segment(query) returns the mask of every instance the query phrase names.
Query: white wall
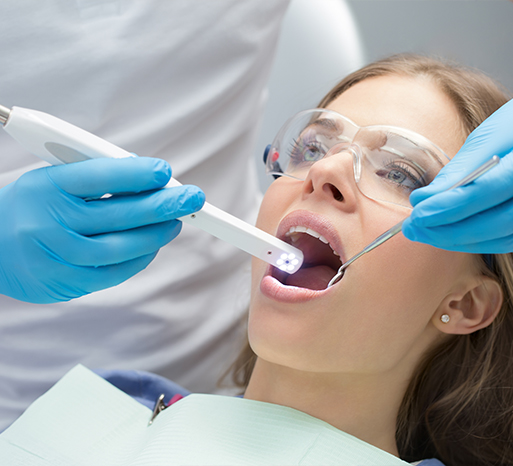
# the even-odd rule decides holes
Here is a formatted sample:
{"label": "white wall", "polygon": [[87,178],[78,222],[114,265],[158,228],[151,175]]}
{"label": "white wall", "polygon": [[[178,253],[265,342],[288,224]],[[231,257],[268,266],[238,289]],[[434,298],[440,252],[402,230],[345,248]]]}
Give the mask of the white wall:
{"label": "white wall", "polygon": [[455,60],[465,65],[475,67],[485,72],[513,91],[513,2],[506,0],[348,0],[360,29],[361,37],[367,53],[367,59],[371,61],[393,53],[408,52],[434,54]]}
{"label": "white wall", "polygon": [[[396,53],[409,52],[438,56],[455,60],[462,64],[481,69],[513,92],[513,2],[506,0],[344,0],[292,0],[292,7],[285,21],[282,40],[277,55],[278,62],[271,77],[270,102],[267,108],[261,133],[256,145],[255,158],[260,185],[264,192],[270,181],[264,175],[262,153],[286,119],[302,109],[313,107],[328,90],[346,74],[365,63]],[[348,6],[352,15],[345,10]]]}

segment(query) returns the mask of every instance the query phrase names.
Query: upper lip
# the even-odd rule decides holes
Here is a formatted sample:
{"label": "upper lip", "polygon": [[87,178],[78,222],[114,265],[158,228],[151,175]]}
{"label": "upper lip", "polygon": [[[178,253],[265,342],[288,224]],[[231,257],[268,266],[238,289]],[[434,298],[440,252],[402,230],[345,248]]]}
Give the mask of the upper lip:
{"label": "upper lip", "polygon": [[305,210],[297,210],[292,212],[283,218],[278,227],[276,235],[279,239],[286,240],[286,234],[292,226],[303,226],[311,229],[315,231],[326,238],[332,248],[340,257],[342,264],[345,260],[345,258],[343,246],[337,230],[329,220],[325,216]]}

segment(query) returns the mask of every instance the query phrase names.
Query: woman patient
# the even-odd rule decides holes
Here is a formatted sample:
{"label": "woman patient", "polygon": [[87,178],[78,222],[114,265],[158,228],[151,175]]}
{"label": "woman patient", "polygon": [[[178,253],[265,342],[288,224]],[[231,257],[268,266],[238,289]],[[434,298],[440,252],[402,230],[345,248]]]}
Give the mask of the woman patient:
{"label": "woman patient", "polygon": [[[290,161],[288,171],[302,179],[281,176],[269,187],[260,210],[257,226],[282,238],[289,238],[310,257],[307,247],[326,258],[313,268],[288,277],[273,272],[258,260],[253,262],[251,306],[249,316],[249,344],[257,356],[244,398],[286,405],[307,413],[384,450],[409,461],[436,457],[451,465],[513,464],[513,401],[511,285],[513,279],[511,256],[488,257],[445,251],[407,240],[400,234],[350,265],[341,281],[325,291],[312,291],[307,288],[324,289],[336,269],[331,248],[345,261],[409,213],[397,199],[425,183],[412,163],[389,155],[380,166],[363,162],[360,183],[355,183],[352,154],[345,143],[321,157],[333,142],[333,131],[340,135],[345,120],[325,116],[336,129],[326,125],[309,126],[293,143],[290,158],[301,157],[308,169]],[[487,78],[424,58],[397,56],[368,66],[344,79],[319,105],[336,112],[360,126],[389,125],[413,131],[430,140],[452,159],[472,129],[507,100]],[[364,156],[375,157],[376,148],[384,145],[376,131],[354,137]],[[328,239],[329,249],[306,233],[287,234],[293,226],[307,227]],[[382,192],[365,181],[364,170],[382,178]],[[388,195],[388,185],[398,193]],[[269,157],[283,157],[270,151]]]}
{"label": "woman patient", "polygon": [[309,415],[410,463],[435,458],[447,465],[513,465],[513,316],[511,306],[513,283],[513,263],[510,255],[483,256],[446,251],[409,241],[399,234],[349,266],[340,282],[325,289],[340,265],[386,230],[410,214],[409,193],[429,183],[439,170],[455,155],[471,131],[508,99],[488,77],[422,57],[396,56],[369,65],[345,78],[319,104],[329,111],[308,113],[289,123],[268,155],[267,169],[277,177],[265,194],[256,226],[301,248],[305,254],[305,268],[290,276],[258,260],[253,260],[251,301],[248,328],[249,344],[234,365],[234,378],[243,389],[245,399],[286,406]]}
{"label": "woman patient", "polygon": [[[254,259],[248,334],[256,359],[248,348],[238,360],[235,377],[246,388],[244,398],[280,404],[303,411],[409,462],[435,457],[450,465],[513,464],[513,344],[513,317],[511,303],[513,262],[510,255],[482,256],[445,251],[407,240],[400,234],[350,265],[341,281],[325,291],[312,291],[308,288],[323,289],[340,264],[331,248],[345,261],[409,213],[397,200],[425,183],[409,162],[397,163],[393,156],[383,162],[383,194],[363,183],[365,170],[378,172],[374,165],[362,163],[361,181],[356,184],[351,153],[344,144],[322,157],[333,142],[333,127],[319,126],[313,130],[305,130],[289,148],[291,157],[302,157],[309,169],[291,161],[287,170],[300,179],[283,176],[277,178],[266,192],[257,223],[259,227],[304,249],[308,261],[308,247],[324,258],[319,265],[288,277],[270,270],[265,264]],[[482,75],[452,67],[424,57],[397,56],[369,65],[344,79],[318,105],[338,113],[360,126],[389,125],[415,131],[442,149],[450,160],[472,130],[508,100],[492,81]],[[369,132],[356,136],[368,157],[381,142]],[[293,226],[307,227],[328,239],[331,249],[306,233],[287,234]],[[339,127],[334,131],[340,134],[345,120],[324,116]],[[386,194],[388,182],[399,198]]]}

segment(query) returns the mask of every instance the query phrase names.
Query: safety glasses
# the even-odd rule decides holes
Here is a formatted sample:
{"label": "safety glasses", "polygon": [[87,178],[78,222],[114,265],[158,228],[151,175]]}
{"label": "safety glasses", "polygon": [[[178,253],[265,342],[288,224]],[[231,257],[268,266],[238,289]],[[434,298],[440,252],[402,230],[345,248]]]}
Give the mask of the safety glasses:
{"label": "safety glasses", "polygon": [[300,180],[305,180],[310,169],[314,163],[327,157],[351,157],[355,181],[362,194],[369,198],[411,208],[409,197],[411,192],[430,183],[449,159],[441,149],[426,138],[414,132],[405,129],[389,126],[372,126],[360,127],[349,119],[333,111],[324,109],[313,109],[298,113],[281,128],[266,154],[266,173],[276,176],[285,176]]}

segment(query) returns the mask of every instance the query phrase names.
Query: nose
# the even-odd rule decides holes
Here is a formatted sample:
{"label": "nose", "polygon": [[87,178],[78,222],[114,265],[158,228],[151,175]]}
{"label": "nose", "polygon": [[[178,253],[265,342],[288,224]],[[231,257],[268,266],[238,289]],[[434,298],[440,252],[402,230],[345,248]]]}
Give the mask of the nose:
{"label": "nose", "polygon": [[353,162],[356,156],[355,152],[357,148],[345,144],[333,147],[322,159],[314,163],[310,169],[303,185],[303,194],[305,197],[312,196],[316,196],[323,201],[333,202],[338,208],[342,208],[347,211],[353,211],[356,206],[357,195],[358,189],[356,185],[353,169]]}

